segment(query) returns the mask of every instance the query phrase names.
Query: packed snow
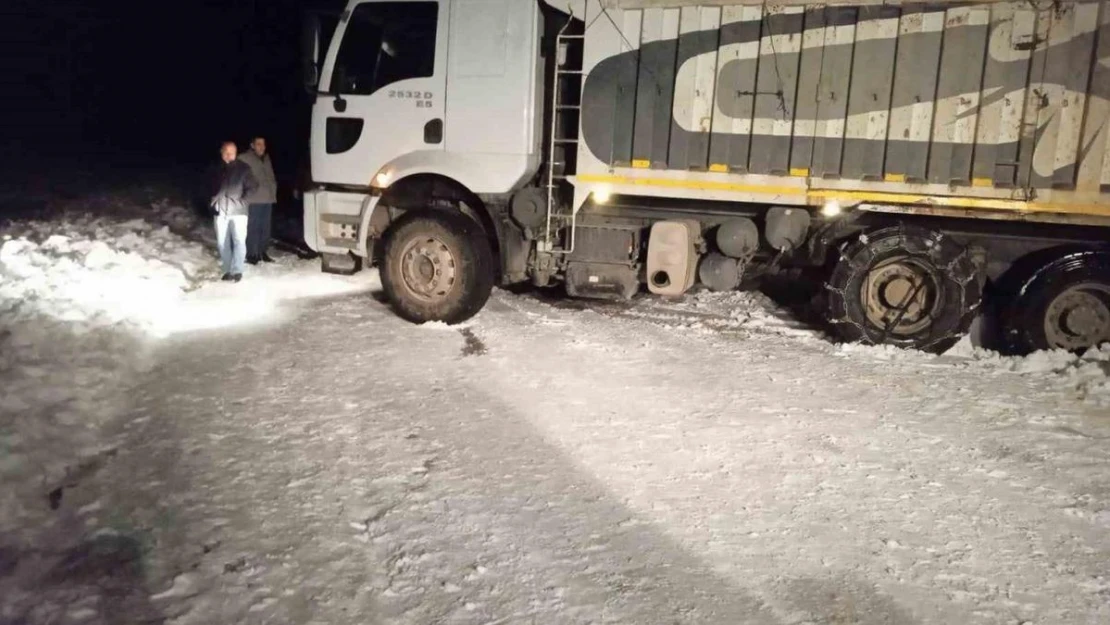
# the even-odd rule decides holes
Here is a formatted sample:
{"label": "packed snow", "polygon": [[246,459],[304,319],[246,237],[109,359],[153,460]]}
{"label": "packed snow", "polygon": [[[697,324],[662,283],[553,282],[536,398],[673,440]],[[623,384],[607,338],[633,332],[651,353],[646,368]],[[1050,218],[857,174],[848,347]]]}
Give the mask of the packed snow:
{"label": "packed snow", "polygon": [[964,341],[942,357],[884,347],[834,344],[757,293],[694,293],[676,302],[642,298],[626,304],[582,303],[497,292],[483,313],[461,326],[404,324],[372,295],[379,287],[373,271],[346,278],[321,274],[315,262],[284,256],[274,265],[250,267],[242,284],[218,283],[208,223],[169,199],[123,207],[101,200],[95,210],[76,210],[57,220],[12,222],[0,234],[0,481],[0,623],[790,623],[1110,623],[1110,346],[1078,356],[1059,351],[1005,358]]}

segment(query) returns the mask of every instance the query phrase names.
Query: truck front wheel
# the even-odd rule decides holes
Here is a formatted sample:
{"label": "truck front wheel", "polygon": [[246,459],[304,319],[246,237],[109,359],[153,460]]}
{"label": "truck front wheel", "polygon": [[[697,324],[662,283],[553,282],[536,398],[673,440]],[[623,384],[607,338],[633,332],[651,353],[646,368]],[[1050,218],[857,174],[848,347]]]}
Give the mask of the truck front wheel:
{"label": "truck front wheel", "polygon": [[1018,355],[1045,349],[1062,349],[1078,353],[1110,341],[1110,251],[1069,249],[1059,251],[1051,261],[1026,274],[1005,294],[998,321],[1003,352]]}
{"label": "truck front wheel", "polygon": [[844,247],[828,283],[828,319],[844,341],[892,345],[938,353],[946,351],[966,333],[977,313],[982,295],[982,287],[975,264],[966,249],[941,233],[899,226],[887,228],[861,235],[858,240]]}
{"label": "truck front wheel", "polygon": [[490,296],[494,279],[494,269],[489,243],[480,226],[473,220],[461,214],[444,211],[410,211],[395,222],[385,236],[381,275],[384,293],[392,308],[400,317],[415,323],[438,321],[453,324],[467,320],[479,312]]}

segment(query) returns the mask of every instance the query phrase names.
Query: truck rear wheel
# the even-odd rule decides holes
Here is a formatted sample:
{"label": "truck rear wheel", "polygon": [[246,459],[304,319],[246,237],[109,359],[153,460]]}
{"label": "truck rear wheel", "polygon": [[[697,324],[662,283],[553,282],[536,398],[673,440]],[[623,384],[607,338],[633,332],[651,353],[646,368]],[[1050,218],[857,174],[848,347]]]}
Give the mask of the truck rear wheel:
{"label": "truck rear wheel", "polygon": [[415,323],[438,321],[453,324],[467,320],[479,312],[490,296],[494,279],[492,255],[488,241],[479,225],[465,215],[444,211],[409,212],[396,221],[385,236],[381,275],[384,292],[392,308],[400,317]]}
{"label": "truck rear wheel", "polygon": [[874,344],[886,344],[938,353],[946,351],[967,332],[978,310],[982,295],[982,288],[975,265],[967,251],[947,236],[936,232],[899,226],[887,228],[862,235],[853,243],[845,246],[827,284],[828,298],[827,318],[844,341]]}
{"label": "truck rear wheel", "polygon": [[1024,275],[1011,286],[1000,309],[997,321],[1001,342],[1000,347],[1005,353],[1019,355],[1038,350],[1062,349],[1078,353],[1110,341],[1110,251],[1069,249],[1060,251],[1047,263]]}

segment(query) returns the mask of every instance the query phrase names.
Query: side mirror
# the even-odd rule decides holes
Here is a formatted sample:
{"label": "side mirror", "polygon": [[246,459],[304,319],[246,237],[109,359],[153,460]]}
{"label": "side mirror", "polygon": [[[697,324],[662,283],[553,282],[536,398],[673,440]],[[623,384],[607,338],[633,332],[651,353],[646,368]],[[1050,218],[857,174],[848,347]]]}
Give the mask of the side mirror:
{"label": "side mirror", "polygon": [[321,26],[319,16],[313,13],[306,14],[302,44],[303,48],[302,60],[303,64],[303,80],[305,89],[311,94],[315,95],[318,89],[319,77],[320,43]]}
{"label": "side mirror", "polygon": [[307,92],[313,95],[317,93],[319,79],[317,69],[315,66],[307,66],[304,71],[304,86]]}

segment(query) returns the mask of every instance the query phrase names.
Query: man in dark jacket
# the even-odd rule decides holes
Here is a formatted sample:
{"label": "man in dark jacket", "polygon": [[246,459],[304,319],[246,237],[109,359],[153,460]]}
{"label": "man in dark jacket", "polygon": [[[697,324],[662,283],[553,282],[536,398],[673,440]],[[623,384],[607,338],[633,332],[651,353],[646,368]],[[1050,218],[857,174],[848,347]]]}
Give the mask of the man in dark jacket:
{"label": "man in dark jacket", "polygon": [[221,147],[221,162],[213,173],[212,184],[213,195],[210,201],[210,206],[215,213],[215,225],[217,241],[223,273],[222,280],[237,282],[241,280],[246,253],[246,242],[248,222],[248,205],[245,198],[259,186],[248,165],[237,159],[237,146],[232,142],[224,142]]}
{"label": "man in dark jacket", "polygon": [[266,150],[266,141],[264,137],[257,136],[252,139],[251,149],[239,156],[239,160],[246,162],[259,186],[245,198],[249,206],[249,220],[247,240],[247,262],[253,264],[260,262],[274,262],[268,254],[268,248],[271,236],[271,222],[273,206],[277,198],[277,185],[271,159]]}

